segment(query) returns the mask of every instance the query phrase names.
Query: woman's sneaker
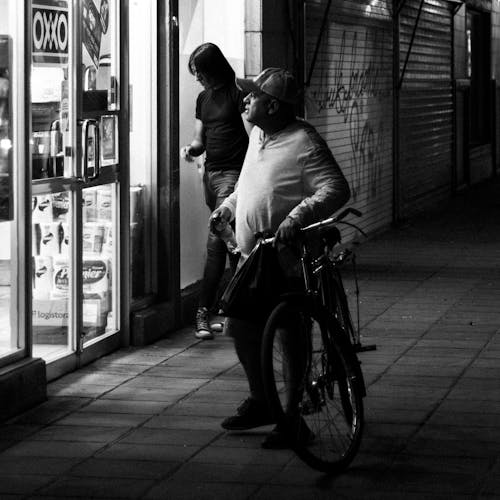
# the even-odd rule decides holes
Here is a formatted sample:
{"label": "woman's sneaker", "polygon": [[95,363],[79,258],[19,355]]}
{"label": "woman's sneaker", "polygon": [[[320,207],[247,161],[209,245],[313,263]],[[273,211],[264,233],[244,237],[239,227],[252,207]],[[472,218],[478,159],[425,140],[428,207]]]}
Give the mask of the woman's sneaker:
{"label": "woman's sneaker", "polygon": [[196,318],[196,330],[195,334],[196,338],[204,340],[213,339],[214,337],[213,333],[211,330],[209,323],[209,313],[207,307],[201,307],[197,309]]}
{"label": "woman's sneaker", "polygon": [[219,333],[223,331],[224,327],[224,322],[222,321],[212,321],[209,326],[213,332],[217,332]]}

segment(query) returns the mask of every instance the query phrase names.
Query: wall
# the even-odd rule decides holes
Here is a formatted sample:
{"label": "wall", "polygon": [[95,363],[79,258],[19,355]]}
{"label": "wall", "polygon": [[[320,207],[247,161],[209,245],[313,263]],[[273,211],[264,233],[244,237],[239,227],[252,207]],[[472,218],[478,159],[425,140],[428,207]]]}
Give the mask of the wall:
{"label": "wall", "polygon": [[[179,5],[180,52],[179,59],[179,113],[180,141],[179,148],[189,143],[192,139],[195,120],[195,100],[202,88],[188,71],[187,67],[190,53],[203,42],[212,42],[218,45],[229,61],[238,76],[243,76],[244,42],[244,0],[183,0]],[[181,243],[181,289],[201,279],[206,251],[207,225],[209,211],[205,204],[200,169],[196,166],[202,163],[201,157],[196,165],[180,159],[180,221]]]}
{"label": "wall", "polygon": [[[305,37],[306,43],[305,70],[307,75],[311,74],[310,85],[306,87],[306,117],[318,130],[326,140],[340,165],[351,187],[352,196],[349,204],[361,210],[364,214],[360,224],[362,228],[372,232],[389,224],[392,218],[392,26],[389,12],[382,1],[377,10],[368,10],[370,4],[344,0],[334,0],[330,8],[326,29],[321,38],[315,65],[312,66],[316,48],[327,6],[327,0],[311,0],[306,3]],[[352,231],[346,229],[344,237],[352,235]]]}
{"label": "wall", "polygon": [[[402,218],[408,218],[419,212],[427,210],[448,199],[451,193],[453,165],[453,94],[452,69],[453,43],[452,4],[444,0],[424,0],[419,16],[420,0],[406,0],[400,14],[400,75],[405,70],[400,90],[399,159],[399,174],[400,213]],[[412,45],[413,32],[418,19],[418,23]]]}

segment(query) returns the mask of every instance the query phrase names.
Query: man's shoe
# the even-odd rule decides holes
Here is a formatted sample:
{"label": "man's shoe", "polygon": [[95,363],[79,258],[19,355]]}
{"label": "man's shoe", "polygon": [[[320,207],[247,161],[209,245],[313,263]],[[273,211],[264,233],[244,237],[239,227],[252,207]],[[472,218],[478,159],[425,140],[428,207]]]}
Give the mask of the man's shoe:
{"label": "man's shoe", "polygon": [[[292,448],[292,440],[288,434],[277,424],[270,433],[269,433],[261,444],[261,447],[265,449],[285,449]],[[314,439],[314,433],[310,430],[305,421],[301,418],[300,423],[300,427],[296,436],[295,441],[300,445],[304,446],[310,444]]]}
{"label": "man's shoe", "polygon": [[221,424],[224,429],[234,431],[246,430],[275,423],[275,419],[272,417],[266,404],[251,398],[248,398],[238,407],[236,415],[231,416],[225,419]]}
{"label": "man's shoe", "polygon": [[210,328],[209,321],[208,322],[209,317],[209,313],[207,307],[201,307],[197,310],[196,319],[196,330],[195,334],[196,338],[204,340],[213,339],[214,336]]}

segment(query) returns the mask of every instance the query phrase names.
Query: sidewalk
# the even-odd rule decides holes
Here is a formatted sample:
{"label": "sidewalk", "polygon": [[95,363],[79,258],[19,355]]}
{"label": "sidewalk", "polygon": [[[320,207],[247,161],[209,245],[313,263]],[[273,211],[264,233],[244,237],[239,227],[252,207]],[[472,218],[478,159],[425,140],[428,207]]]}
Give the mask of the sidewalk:
{"label": "sidewalk", "polygon": [[246,383],[229,339],[219,336],[213,341],[196,341],[192,328],[184,329],[148,347],[123,349],[50,384],[48,402],[0,427],[0,499],[214,499],[220,500],[259,499],[451,499],[500,498],[500,183],[495,186],[483,187],[454,199],[445,212],[422,218],[360,245],[358,252],[363,343],[375,343],[378,350],[361,354],[368,390],[365,406],[367,424],[360,452],[346,474],[328,479],[303,465],[290,451],[261,450],[260,443],[267,429],[237,434],[226,433],[219,424],[246,396]]}

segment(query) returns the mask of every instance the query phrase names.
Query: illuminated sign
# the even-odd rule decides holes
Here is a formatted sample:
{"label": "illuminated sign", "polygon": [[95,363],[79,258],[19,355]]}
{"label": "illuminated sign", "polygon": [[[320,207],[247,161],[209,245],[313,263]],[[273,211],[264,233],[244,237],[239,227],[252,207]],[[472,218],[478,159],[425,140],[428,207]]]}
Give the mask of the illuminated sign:
{"label": "illuminated sign", "polygon": [[62,0],[37,0],[37,3],[32,5],[32,58],[34,64],[50,66],[65,64],[68,62],[69,32],[68,9],[67,2]]}

